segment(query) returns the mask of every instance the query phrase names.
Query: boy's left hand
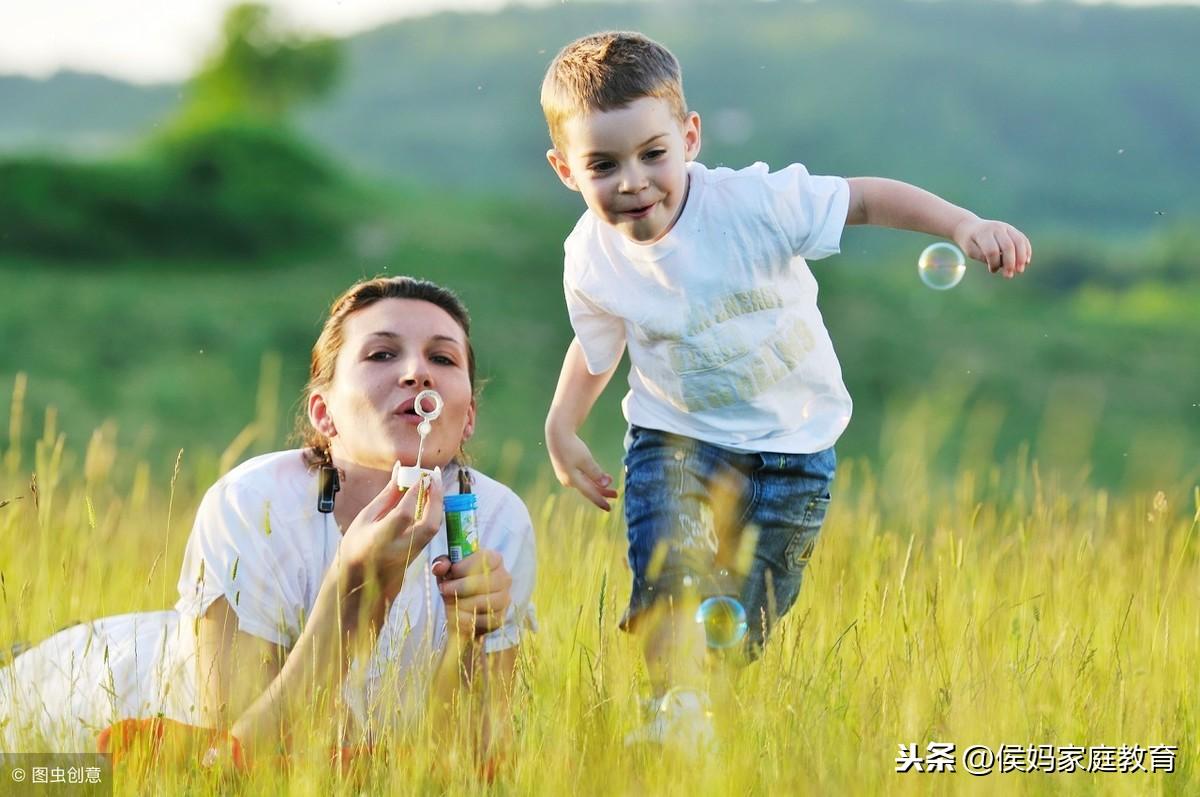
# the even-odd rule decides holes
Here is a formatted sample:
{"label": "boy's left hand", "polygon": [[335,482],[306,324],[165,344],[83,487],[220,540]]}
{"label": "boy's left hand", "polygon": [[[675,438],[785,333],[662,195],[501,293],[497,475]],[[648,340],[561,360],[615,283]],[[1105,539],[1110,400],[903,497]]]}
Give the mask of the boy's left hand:
{"label": "boy's left hand", "polygon": [[1032,259],[1032,248],[1028,239],[1022,232],[1011,225],[1000,221],[973,218],[960,224],[955,228],[953,237],[956,243],[969,258],[986,263],[991,273],[1002,273],[1007,279],[1023,272]]}

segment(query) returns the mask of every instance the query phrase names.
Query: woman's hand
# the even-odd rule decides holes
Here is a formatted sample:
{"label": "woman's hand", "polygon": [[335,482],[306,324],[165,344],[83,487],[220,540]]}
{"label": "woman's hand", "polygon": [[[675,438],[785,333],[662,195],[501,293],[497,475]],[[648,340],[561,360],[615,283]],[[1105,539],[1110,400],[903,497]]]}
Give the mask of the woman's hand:
{"label": "woman's hand", "polygon": [[437,580],[446,611],[448,634],[467,642],[498,628],[503,624],[506,612],[511,602],[509,590],[513,581],[499,553],[493,550],[479,550],[453,564],[446,556],[439,557],[432,563],[432,571]]}
{"label": "woman's hand", "polygon": [[399,592],[407,568],[439,531],[443,514],[443,489],[440,467],[431,477],[425,476],[415,485],[402,494],[390,478],[384,488],[356,517],[345,534],[340,548],[339,557],[353,580],[365,581],[374,578],[381,587],[386,598],[391,599]]}

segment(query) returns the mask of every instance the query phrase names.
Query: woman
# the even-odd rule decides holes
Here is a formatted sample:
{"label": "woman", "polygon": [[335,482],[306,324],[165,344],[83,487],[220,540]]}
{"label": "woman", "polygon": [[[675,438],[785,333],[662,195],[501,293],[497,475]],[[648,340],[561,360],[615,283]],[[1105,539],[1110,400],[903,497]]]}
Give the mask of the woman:
{"label": "woman", "polygon": [[[305,718],[348,717],[333,744],[376,744],[423,716],[435,728],[461,697],[483,701],[481,745],[493,752],[506,728],[506,702],[522,628],[533,623],[534,541],[528,511],[512,490],[477,472],[464,473],[457,455],[475,430],[474,359],[466,310],[452,293],[428,282],[396,276],[360,282],[335,301],[314,348],[301,425],[305,447],[252,458],[222,477],[204,496],[188,541],[174,610],[118,616],[67,629],[21,655],[0,674],[0,738],[4,750],[93,751],[97,733],[119,720],[118,730],[135,736],[146,727],[127,720],[157,717],[218,732],[200,732],[169,724],[176,736],[204,738],[208,756],[246,758],[287,748]],[[462,483],[478,494],[479,550],[451,566],[442,527],[442,495],[458,492]],[[437,474],[402,495],[390,476],[394,463],[414,464],[419,444],[414,398],[425,389],[437,390],[445,405],[423,446],[421,464]],[[332,512],[318,511],[318,499],[333,500]]]}

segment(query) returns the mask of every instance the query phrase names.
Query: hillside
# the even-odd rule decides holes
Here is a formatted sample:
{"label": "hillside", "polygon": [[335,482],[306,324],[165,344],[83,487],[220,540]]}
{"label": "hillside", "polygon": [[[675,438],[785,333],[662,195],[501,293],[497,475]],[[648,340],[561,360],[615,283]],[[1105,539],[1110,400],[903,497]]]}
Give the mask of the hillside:
{"label": "hillside", "polygon": [[[1016,284],[988,278],[979,267],[952,293],[922,289],[913,267],[926,237],[876,231],[848,230],[841,256],[815,265],[824,313],[856,402],[855,419],[839,450],[882,466],[913,453],[948,470],[1026,455],[1105,485],[1152,486],[1200,472],[1200,376],[1194,356],[1200,349],[1200,229],[1195,184],[1200,98],[1183,84],[1196,60],[1181,44],[1200,25],[1200,10],[852,1],[845,3],[707,5],[683,16],[662,6],[586,4],[485,15],[439,15],[368,33],[351,41],[349,80],[333,101],[307,116],[303,129],[234,127],[176,135],[124,133],[129,144],[112,157],[75,160],[44,156],[0,157],[0,282],[7,290],[0,331],[0,422],[17,373],[28,374],[27,412],[0,446],[30,449],[47,424],[46,452],[60,430],[78,443],[111,418],[134,456],[169,464],[181,446],[209,463],[282,444],[319,317],[331,298],[357,277],[383,272],[428,276],[459,290],[473,309],[482,375],[481,432],[470,446],[486,469],[544,470],[540,428],[569,336],[561,294],[561,243],[582,205],[548,174],[535,88],[553,49],[576,34],[601,27],[636,26],[670,41],[685,62],[692,103],[705,111],[706,159],[711,163],[804,158],[814,170],[884,173],[913,180],[1015,222],[1034,234],[1035,267]],[[150,120],[179,100],[172,87],[142,90],[79,78],[127,104],[122,118]],[[603,462],[616,469],[621,453],[617,379],[587,430]],[[71,134],[62,76],[32,95],[62,136]],[[93,134],[107,117],[74,97]],[[1005,42],[1006,48],[980,48],[978,29]]]}
{"label": "hillside", "polygon": [[[574,212],[555,213],[518,201],[478,200],[424,191],[383,196],[377,213],[392,223],[362,231],[358,253],[296,256],[286,266],[258,261],[126,262],[113,267],[85,269],[0,257],[0,281],[7,289],[0,321],[0,422],[9,418],[13,375],[28,374],[21,447],[44,435],[46,406],[55,406],[46,456],[62,431],[76,451],[107,419],[113,422],[124,452],[150,461],[161,479],[183,447],[189,463],[214,462],[252,420],[259,429],[231,447],[236,457],[282,444],[306,373],[308,353],[327,303],[356,277],[402,272],[438,280],[461,292],[471,310],[481,376],[480,432],[469,446],[483,468],[529,479],[547,467],[540,431],[570,334],[561,294],[561,240],[574,222]],[[1200,372],[1194,367],[1200,332],[1195,316],[1200,284],[1163,271],[1130,287],[1103,281],[1123,263],[1149,264],[1154,247],[1108,253],[1114,260],[1091,281],[1065,290],[1052,279],[1068,260],[1048,246],[1025,279],[1008,283],[975,266],[957,289],[944,293],[927,290],[917,279],[915,263],[925,236],[855,229],[846,233],[842,255],[812,264],[821,286],[821,306],[855,401],[855,418],[839,446],[840,455],[903,468],[911,460],[988,474],[987,464],[1032,454],[1048,474],[1055,469],[1105,485],[1158,489],[1200,475]],[[619,404],[625,381],[624,365],[598,406],[584,434],[608,468],[619,468],[622,431]],[[0,423],[0,452],[11,448],[10,425]]]}
{"label": "hillside", "polygon": [[146,87],[127,83],[97,75],[63,72],[46,79],[34,79],[0,74],[0,106],[5,110],[0,116],[0,151],[65,150],[77,154],[110,153],[124,148],[147,132],[178,104],[182,87],[171,85]]}
{"label": "hillside", "polygon": [[[569,203],[542,162],[547,138],[536,101],[541,74],[556,50],[572,37],[600,28],[633,27],[661,38],[676,51],[685,67],[689,101],[705,118],[704,160],[711,163],[806,162],[814,172],[882,174],[912,180],[1036,231],[1062,227],[1098,233],[1142,232],[1200,213],[1194,182],[1200,170],[1200,97],[1190,85],[1199,69],[1200,8],[1080,6],[1061,3],[955,2],[928,3],[863,0],[770,3],[681,0],[667,4],[570,3],[539,9],[513,8],[498,14],[445,14],[404,21],[350,39],[346,80],[332,100],[305,115],[305,130],[371,178],[480,193],[536,196]],[[113,101],[75,102],[78,78],[72,75],[39,84],[35,93],[14,78],[0,82],[0,145],[38,140],[43,147],[128,138],[178,102],[171,87],[125,90],[126,112],[110,112]]]}

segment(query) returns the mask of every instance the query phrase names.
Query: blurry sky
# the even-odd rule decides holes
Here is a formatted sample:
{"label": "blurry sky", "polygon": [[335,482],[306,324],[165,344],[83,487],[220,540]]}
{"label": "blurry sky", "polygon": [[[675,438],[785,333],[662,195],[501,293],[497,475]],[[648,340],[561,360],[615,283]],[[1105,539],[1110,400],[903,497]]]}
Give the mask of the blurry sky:
{"label": "blurry sky", "polygon": [[[44,77],[62,69],[102,73],[138,82],[176,81],[189,75],[216,38],[221,15],[235,0],[0,0],[0,74],[14,73]],[[424,14],[443,9],[491,10],[513,3],[502,0],[275,0],[274,4],[297,26],[337,34],[349,34],[406,16]],[[543,5],[571,0],[520,0],[522,5]],[[1123,0],[1129,4],[1143,5],[1162,4],[1165,0]],[[1200,0],[1167,0],[1165,2],[1198,4]]]}
{"label": "blurry sky", "polygon": [[[175,81],[188,76],[216,39],[222,14],[238,0],[0,0],[0,74],[49,75],[61,69],[101,73],[139,82]],[[514,3],[509,0],[276,0],[270,4],[282,10],[284,18],[300,27],[342,35],[364,30],[406,16],[425,14],[440,10],[493,10]],[[566,0],[522,0],[519,5],[542,5]]]}

